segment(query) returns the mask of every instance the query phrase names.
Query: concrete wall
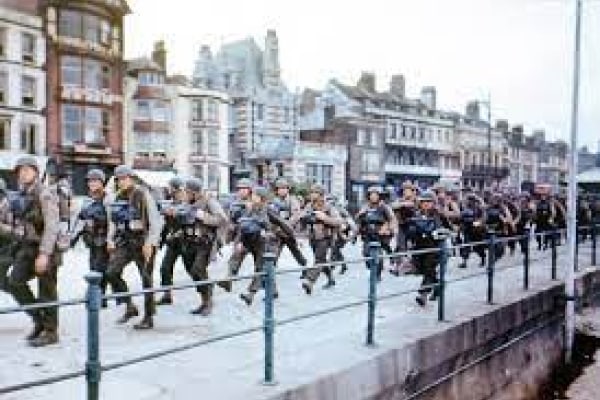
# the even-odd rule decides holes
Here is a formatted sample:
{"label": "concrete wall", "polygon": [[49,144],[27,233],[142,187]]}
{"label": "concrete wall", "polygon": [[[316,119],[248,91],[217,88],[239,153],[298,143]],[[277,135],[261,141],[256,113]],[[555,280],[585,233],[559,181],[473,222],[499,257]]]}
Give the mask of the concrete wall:
{"label": "concrete wall", "polygon": [[[415,399],[464,400],[534,400],[541,385],[546,382],[552,370],[562,360],[563,322],[564,303],[560,300],[565,287],[558,283],[542,291],[525,295],[515,302],[498,307],[489,312],[464,322],[449,326],[446,330],[401,347],[381,352],[378,356],[347,369],[271,398],[280,400],[313,399],[404,399],[435,382],[444,381]],[[576,284],[578,296],[589,297],[590,293],[600,291],[600,271],[594,270],[580,276]],[[508,347],[488,357],[485,355],[504,345]],[[447,381],[443,378],[454,371],[455,375]]]}

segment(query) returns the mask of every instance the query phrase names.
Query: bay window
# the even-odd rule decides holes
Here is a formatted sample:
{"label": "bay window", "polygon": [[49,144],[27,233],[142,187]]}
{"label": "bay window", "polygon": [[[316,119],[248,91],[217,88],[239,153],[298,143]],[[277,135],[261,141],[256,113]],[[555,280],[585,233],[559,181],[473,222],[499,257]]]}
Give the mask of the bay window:
{"label": "bay window", "polygon": [[71,56],[61,56],[61,81],[64,86],[78,87],[97,90],[106,89],[110,88],[110,66],[93,59],[83,59],[79,57]]}
{"label": "bay window", "polygon": [[98,107],[86,107],[70,104],[63,104],[62,110],[63,144],[67,145],[71,145],[75,143],[98,144],[104,145],[109,134],[111,126],[110,115],[109,111]]}
{"label": "bay window", "polygon": [[58,29],[59,35],[72,38],[82,39],[94,43],[102,44],[106,46],[110,45],[111,35],[111,26],[109,21],[93,14],[89,14],[74,10],[60,10]]}

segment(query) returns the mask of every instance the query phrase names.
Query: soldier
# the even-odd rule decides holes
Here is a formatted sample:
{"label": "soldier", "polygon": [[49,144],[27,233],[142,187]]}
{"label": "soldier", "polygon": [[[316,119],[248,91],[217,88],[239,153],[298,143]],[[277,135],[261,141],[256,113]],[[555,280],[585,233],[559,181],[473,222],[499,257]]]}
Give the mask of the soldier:
{"label": "soldier", "polygon": [[[161,279],[161,286],[171,286],[173,283],[173,278],[174,266],[177,260],[182,254],[183,241],[181,227],[178,223],[178,221],[174,214],[175,208],[186,201],[186,195],[183,180],[178,177],[174,177],[169,180],[166,197],[169,203],[163,203],[160,210],[164,217],[164,223],[161,235],[161,244],[167,246],[162,260],[160,269]],[[159,301],[157,301],[157,305],[167,305],[172,304],[172,296],[171,291],[165,291]]]}
{"label": "soldier", "polygon": [[[403,193],[401,198],[393,202],[391,206],[396,218],[398,226],[398,234],[396,238],[396,245],[395,252],[405,252],[408,248],[406,234],[410,220],[415,216],[417,210],[416,205],[416,193],[414,185],[409,181],[405,181],[402,186],[403,190]],[[394,266],[390,271],[394,276],[399,276],[401,271],[405,269],[409,263],[410,257],[404,256],[399,259],[394,260]]]}
{"label": "soldier", "polygon": [[[119,293],[128,291],[128,287],[122,276],[124,268],[132,261],[136,263],[144,289],[152,288],[152,278],[156,248],[159,244],[161,228],[161,223],[157,208],[148,191],[135,184],[133,177],[133,170],[124,164],[115,168],[115,175],[117,179],[118,190],[115,201],[109,208],[109,220],[107,246],[110,254],[107,278],[114,291]],[[153,293],[146,293],[144,297],[144,318],[133,328],[138,329],[153,329],[153,316],[155,312]],[[125,297],[126,311],[118,321],[121,325],[139,314],[137,310],[130,297]]]}
{"label": "soldier", "polygon": [[584,243],[587,239],[592,219],[592,215],[589,202],[587,196],[582,192],[580,192],[577,201],[577,209],[576,220],[580,239],[580,243]]}
{"label": "soldier", "polygon": [[10,210],[10,206],[7,195],[7,186],[5,181],[0,177],[0,291],[7,291],[8,271],[12,263],[12,245],[13,241],[10,235],[10,222],[9,218]]}
{"label": "soldier", "polygon": [[[534,211],[535,206],[531,200],[529,193],[523,192],[520,197],[518,208],[518,216],[515,221],[516,231],[517,236],[522,236],[529,234],[531,227],[533,223]],[[522,253],[525,254],[527,249],[528,239],[524,237],[519,240],[519,245]]]}
{"label": "soldier", "polygon": [[[342,222],[339,214],[336,209],[328,205],[325,201],[325,191],[322,185],[315,184],[310,188],[309,202],[305,207],[302,212],[292,219],[292,225],[298,222],[307,227],[309,231],[309,243],[314,255],[314,262],[317,264],[323,264],[327,262],[327,255],[328,251],[331,247],[334,233],[340,226]],[[327,279],[324,289],[332,288],[335,284],[330,265],[308,269],[302,286],[308,296],[312,293],[313,287],[322,272],[326,275]]]}
{"label": "soldier", "polygon": [[[196,178],[191,178],[185,182],[186,200],[192,209],[184,212],[184,216],[189,222],[180,223],[184,231],[182,249],[184,264],[188,273],[194,281],[209,280],[208,268],[213,250],[216,244],[218,228],[226,222],[226,215],[219,202],[207,195],[202,188],[202,182]],[[201,305],[190,312],[195,315],[207,316],[211,314],[213,306],[212,295],[212,285],[206,284],[196,288],[201,298]],[[187,218],[191,213],[191,218]]]}
{"label": "soldier", "polygon": [[[342,250],[349,241],[355,241],[358,232],[358,228],[354,220],[347,210],[340,204],[334,196],[331,196],[328,203],[337,210],[342,220],[342,223],[340,227],[335,233],[333,240],[331,255],[331,262],[340,262],[345,261]],[[345,262],[341,267],[340,274],[344,274],[347,270],[347,265]]]}
{"label": "soldier", "polygon": [[[390,249],[390,240],[397,235],[397,223],[393,212],[390,207],[381,200],[381,188],[374,186],[368,189],[368,202],[358,213],[356,217],[363,243],[363,256],[368,257],[368,244],[374,241],[380,243],[382,248],[386,248]],[[380,281],[383,268],[383,260],[379,260],[377,276]]]}
{"label": "soldier", "polygon": [[[300,204],[296,198],[290,195],[289,190],[289,185],[286,179],[282,178],[278,178],[275,184],[275,197],[271,203],[271,209],[281,218],[288,223],[293,215],[297,214],[301,211]],[[276,232],[282,244],[281,248],[277,252],[277,258],[279,258],[284,245],[288,248],[299,265],[303,266],[307,266],[307,261],[300,249],[299,244],[295,236],[285,232],[281,229],[277,229]]]}
{"label": "soldier", "polygon": [[[99,272],[102,276],[100,284],[102,293],[104,296],[108,283],[106,276],[108,265],[109,255],[107,247],[108,220],[106,206],[106,194],[104,186],[106,179],[104,172],[98,169],[90,169],[86,176],[88,188],[88,193],[91,199],[89,203],[83,207],[78,216],[79,222],[75,228],[73,237],[70,242],[73,248],[81,236],[85,244],[89,250],[89,266],[92,271]],[[106,299],[101,302],[104,309],[107,305]]]}
{"label": "soldier", "polygon": [[[509,218],[512,222],[508,224],[507,229],[507,237],[513,237],[517,235],[517,222],[519,219],[519,205],[517,196],[513,195],[505,194],[503,200],[503,204],[509,212]],[[511,240],[506,243],[510,251],[510,255],[513,256],[516,248],[516,240]]]}
{"label": "soldier", "polygon": [[550,235],[554,227],[554,220],[556,216],[556,212],[555,203],[550,200],[549,193],[549,187],[546,185],[538,185],[536,188],[538,199],[535,205],[535,210],[534,217],[536,238],[538,245],[538,250],[542,250],[542,242],[543,244],[543,250],[547,249],[550,241]]}
{"label": "soldier", "polygon": [[[16,164],[15,171],[18,178],[19,188],[18,197],[11,207],[14,228],[13,232],[15,243],[13,267],[8,278],[8,290],[20,305],[57,301],[57,270],[60,263],[60,255],[56,250],[59,222],[58,200],[56,194],[40,182],[37,161],[32,157],[27,156],[19,159]],[[26,338],[33,348],[58,343],[58,310],[55,306],[46,308],[25,311],[33,318],[34,329]],[[36,276],[38,283],[38,298],[36,299],[28,284]]]}
{"label": "soldier", "polygon": [[[473,193],[469,193],[466,197],[462,208],[460,220],[461,222],[461,243],[468,244],[476,242],[480,242],[485,240],[485,214],[483,206],[483,200]],[[479,244],[472,246],[462,246],[459,252],[463,261],[459,264],[459,268],[466,268],[468,259],[473,250],[480,258],[480,266],[484,267],[486,258],[486,244]]]}
{"label": "soldier", "polygon": [[[486,210],[486,215],[485,220],[487,235],[494,235],[499,238],[506,237],[508,231],[507,226],[513,222],[510,217],[510,213],[506,206],[502,204],[502,196],[498,193],[493,193],[490,197],[489,204]],[[494,260],[499,260],[504,254],[505,243],[499,241],[495,243],[494,252]]]}
{"label": "soldier", "polygon": [[[436,249],[439,245],[440,238],[438,233],[442,228],[442,220],[435,206],[435,196],[432,192],[426,191],[418,196],[418,201],[419,211],[415,217],[410,220],[407,236],[413,250]],[[416,301],[420,306],[425,306],[427,301],[428,294],[432,291],[432,286],[438,283],[436,268],[439,263],[439,251],[433,251],[429,253],[413,255],[413,261],[419,274],[423,275],[422,283]],[[436,286],[430,299],[434,301],[438,293],[438,289]]]}

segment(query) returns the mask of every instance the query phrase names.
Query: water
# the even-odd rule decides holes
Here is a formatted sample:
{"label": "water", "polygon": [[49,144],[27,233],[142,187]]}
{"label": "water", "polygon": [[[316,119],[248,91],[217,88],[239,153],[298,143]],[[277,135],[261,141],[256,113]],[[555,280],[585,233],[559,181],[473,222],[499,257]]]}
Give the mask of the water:
{"label": "water", "polygon": [[552,374],[548,385],[542,388],[540,396],[537,400],[570,400],[566,394],[571,384],[581,376],[585,368],[589,366],[595,362],[594,356],[600,348],[600,339],[590,336],[582,335],[584,334],[576,334],[573,352],[573,360],[572,364],[568,366],[564,365],[559,366]]}

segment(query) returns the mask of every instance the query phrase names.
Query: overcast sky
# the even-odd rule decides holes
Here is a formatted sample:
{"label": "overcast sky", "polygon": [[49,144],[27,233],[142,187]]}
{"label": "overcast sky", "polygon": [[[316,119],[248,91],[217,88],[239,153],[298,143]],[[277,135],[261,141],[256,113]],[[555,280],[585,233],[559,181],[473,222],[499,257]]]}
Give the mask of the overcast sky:
{"label": "overcast sky", "polygon": [[[167,46],[169,72],[190,75],[201,44],[209,44],[215,53],[221,43],[253,36],[262,48],[266,29],[275,28],[279,38],[281,67],[284,80],[291,89],[307,87],[320,88],[332,77],[353,84],[363,70],[376,72],[378,89],[387,89],[390,75],[400,72],[406,76],[408,96],[417,96],[422,86],[435,85],[438,91],[438,107],[463,112],[465,103],[472,98],[484,99],[491,93],[493,118],[507,118],[512,124],[523,123],[527,129],[544,128],[550,138],[569,138],[574,26],[574,0],[301,0],[225,0],[213,1],[183,0],[128,0],[133,12],[126,20],[126,57],[150,54],[154,40],[164,39]],[[584,0],[580,129],[580,142],[596,150],[600,139],[600,1]]]}

